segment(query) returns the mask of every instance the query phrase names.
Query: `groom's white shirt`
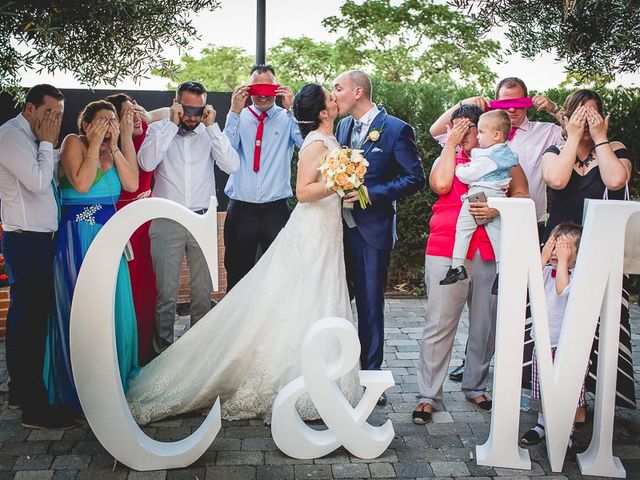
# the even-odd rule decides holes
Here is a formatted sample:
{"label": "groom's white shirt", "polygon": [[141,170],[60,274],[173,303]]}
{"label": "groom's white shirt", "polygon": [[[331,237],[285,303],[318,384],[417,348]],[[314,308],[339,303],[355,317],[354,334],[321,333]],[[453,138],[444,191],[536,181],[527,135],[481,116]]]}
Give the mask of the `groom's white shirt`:
{"label": "groom's white shirt", "polygon": [[[360,141],[361,139],[360,145],[364,144],[369,128],[380,111],[376,104],[373,104],[373,107],[358,120],[364,125],[360,133]],[[352,138],[352,143],[356,143],[353,142],[354,138]]]}

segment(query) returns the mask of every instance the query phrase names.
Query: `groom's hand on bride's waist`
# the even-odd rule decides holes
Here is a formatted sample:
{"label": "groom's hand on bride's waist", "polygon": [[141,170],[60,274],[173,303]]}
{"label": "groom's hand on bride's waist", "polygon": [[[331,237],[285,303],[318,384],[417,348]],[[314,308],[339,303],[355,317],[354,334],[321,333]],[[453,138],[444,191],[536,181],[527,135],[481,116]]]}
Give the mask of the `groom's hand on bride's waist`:
{"label": "groom's hand on bride's waist", "polygon": [[[359,201],[359,197],[357,191],[353,190],[346,194],[344,198],[343,197],[343,201],[349,203],[353,203]],[[366,186],[361,186],[364,190],[367,197],[368,197],[368,191]]]}

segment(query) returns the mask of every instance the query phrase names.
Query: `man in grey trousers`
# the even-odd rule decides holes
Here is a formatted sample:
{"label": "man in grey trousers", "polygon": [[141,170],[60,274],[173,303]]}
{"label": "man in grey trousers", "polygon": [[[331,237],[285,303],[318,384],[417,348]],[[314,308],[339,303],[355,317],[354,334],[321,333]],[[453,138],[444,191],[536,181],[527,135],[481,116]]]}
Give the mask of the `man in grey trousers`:
{"label": "man in grey trousers", "polygon": [[[168,199],[183,205],[198,214],[206,213],[212,195],[216,195],[214,171],[214,163],[229,175],[239,168],[239,156],[215,122],[216,113],[211,105],[206,105],[206,91],[204,86],[197,82],[190,81],[179,85],[170,113],[170,118],[150,125],[138,155],[139,166],[146,171],[155,171],[153,196]],[[186,251],[190,271],[191,321],[192,325],[205,315],[211,308],[211,298],[212,284],[204,255],[193,236],[181,225],[171,220],[161,218],[152,221],[149,231],[153,266],[156,277],[157,293],[153,341],[153,346],[156,356],[173,343],[173,332],[181,266]]]}

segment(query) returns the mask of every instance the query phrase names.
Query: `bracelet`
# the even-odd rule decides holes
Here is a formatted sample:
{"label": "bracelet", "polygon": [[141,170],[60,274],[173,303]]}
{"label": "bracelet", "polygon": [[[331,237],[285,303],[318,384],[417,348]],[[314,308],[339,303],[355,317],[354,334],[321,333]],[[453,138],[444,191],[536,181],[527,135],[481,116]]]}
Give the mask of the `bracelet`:
{"label": "bracelet", "polygon": [[606,140],[608,141],[605,141],[595,144],[593,148],[594,149],[602,145],[609,144],[610,144],[610,141]]}
{"label": "bracelet", "polygon": [[445,149],[449,149],[455,151],[456,151],[456,148],[454,147],[450,147],[452,146],[445,145],[444,147],[443,145],[443,150]]}
{"label": "bracelet", "polygon": [[553,111],[552,110],[551,114],[555,115],[563,109],[563,107],[556,103],[553,104],[555,105]]}
{"label": "bracelet", "polygon": [[120,152],[120,149],[118,148],[116,148],[112,150],[111,151],[112,156],[115,156],[116,153]]}

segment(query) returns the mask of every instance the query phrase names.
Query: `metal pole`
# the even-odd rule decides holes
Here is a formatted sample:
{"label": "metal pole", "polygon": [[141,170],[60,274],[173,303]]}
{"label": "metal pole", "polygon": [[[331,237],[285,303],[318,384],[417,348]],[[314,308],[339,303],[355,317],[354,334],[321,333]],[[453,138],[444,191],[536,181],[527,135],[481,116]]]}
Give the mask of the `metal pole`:
{"label": "metal pole", "polygon": [[263,64],[266,62],[265,43],[266,28],[265,23],[266,12],[265,1],[267,0],[257,0],[257,14],[256,37],[256,64]]}

